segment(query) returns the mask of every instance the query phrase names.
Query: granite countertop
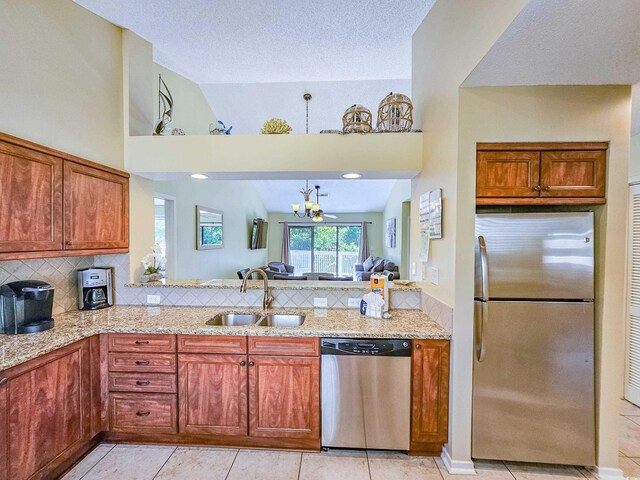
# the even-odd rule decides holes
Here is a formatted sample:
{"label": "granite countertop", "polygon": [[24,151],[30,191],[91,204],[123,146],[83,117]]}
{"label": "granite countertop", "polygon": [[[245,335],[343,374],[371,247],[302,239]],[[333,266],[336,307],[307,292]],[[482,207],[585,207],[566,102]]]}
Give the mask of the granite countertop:
{"label": "granite countertop", "polygon": [[275,313],[301,313],[307,315],[303,326],[290,328],[249,326],[234,327],[205,325],[205,321],[222,312],[236,311],[260,313],[260,309],[250,308],[237,309],[220,307],[177,307],[115,306],[103,310],[71,312],[55,316],[55,327],[45,332],[21,335],[0,335],[0,371],[27,361],[82,339],[101,333],[192,334],[201,335],[281,336],[314,337],[396,338],[435,339],[450,339],[451,334],[419,310],[393,310],[391,319],[378,319],[361,316],[358,310],[336,309],[271,309]]}
{"label": "granite countertop", "polygon": [[[319,281],[305,280],[301,281],[285,280],[269,280],[269,286],[275,290],[327,290],[344,291],[355,290],[359,291],[370,290],[370,282],[346,281]],[[240,289],[243,280],[229,279],[204,280],[196,279],[175,280],[169,279],[155,282],[139,283],[140,282],[124,284],[127,287],[146,287],[161,288],[165,287],[186,288],[234,289]],[[396,283],[390,286],[390,290],[403,291],[421,291],[420,287],[414,284],[408,285],[401,285]],[[247,288],[252,289],[263,289],[263,280],[249,280],[247,283]]]}

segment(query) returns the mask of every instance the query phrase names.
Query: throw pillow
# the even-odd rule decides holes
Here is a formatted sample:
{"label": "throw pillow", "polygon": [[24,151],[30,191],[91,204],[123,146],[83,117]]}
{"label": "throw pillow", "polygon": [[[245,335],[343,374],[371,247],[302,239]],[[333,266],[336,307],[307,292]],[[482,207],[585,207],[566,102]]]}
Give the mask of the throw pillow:
{"label": "throw pillow", "polygon": [[273,269],[280,273],[287,273],[284,264],[281,263],[271,264],[272,269]]}
{"label": "throw pillow", "polygon": [[386,260],[385,259],[384,266],[384,270],[389,271],[393,271],[397,270],[397,266],[394,262]]}
{"label": "throw pillow", "polygon": [[378,258],[374,261],[373,270],[375,272],[383,272],[384,270],[384,259],[380,258]]}
{"label": "throw pillow", "polygon": [[363,270],[366,272],[370,272],[374,265],[373,259],[370,255],[363,263]]}

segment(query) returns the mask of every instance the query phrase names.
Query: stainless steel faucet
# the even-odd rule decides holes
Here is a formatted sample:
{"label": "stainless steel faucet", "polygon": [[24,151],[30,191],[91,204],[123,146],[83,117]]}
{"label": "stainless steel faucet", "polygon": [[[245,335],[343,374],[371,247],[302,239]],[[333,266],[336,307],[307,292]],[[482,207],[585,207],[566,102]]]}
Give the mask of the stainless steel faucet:
{"label": "stainless steel faucet", "polygon": [[267,275],[263,269],[255,268],[248,271],[245,276],[241,285],[240,290],[241,293],[246,293],[247,287],[247,282],[250,278],[253,273],[257,273],[263,277],[264,288],[263,305],[263,310],[267,310],[271,305],[275,298],[272,296],[270,288],[268,284],[268,279]]}

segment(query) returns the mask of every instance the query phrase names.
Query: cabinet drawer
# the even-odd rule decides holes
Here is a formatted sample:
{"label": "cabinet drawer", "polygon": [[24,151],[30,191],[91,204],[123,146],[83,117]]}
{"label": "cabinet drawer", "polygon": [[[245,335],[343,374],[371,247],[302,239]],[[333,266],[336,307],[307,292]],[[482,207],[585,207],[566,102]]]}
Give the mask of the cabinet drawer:
{"label": "cabinet drawer", "polygon": [[139,392],[162,393],[177,393],[177,380],[175,374],[149,373],[109,373],[108,378],[108,387],[110,392]]}
{"label": "cabinet drawer", "polygon": [[110,352],[152,352],[157,353],[172,352],[176,352],[176,339],[175,335],[162,335],[152,334],[148,335],[142,334],[110,334],[108,338],[108,348]]}
{"label": "cabinet drawer", "polygon": [[243,336],[200,335],[178,335],[178,352],[183,353],[200,353],[223,354],[245,354],[247,351],[247,339]]}
{"label": "cabinet drawer", "polygon": [[111,393],[109,397],[110,410],[109,421],[110,430],[116,432],[130,432],[143,433],[150,432],[173,433],[177,432],[177,395],[169,394]]}
{"label": "cabinet drawer", "polygon": [[117,352],[119,353],[109,353],[109,372],[143,372],[166,373],[176,373],[176,354],[140,353]]}
{"label": "cabinet drawer", "polygon": [[249,354],[260,355],[297,356],[319,356],[319,338],[269,337],[248,337],[248,350]]}

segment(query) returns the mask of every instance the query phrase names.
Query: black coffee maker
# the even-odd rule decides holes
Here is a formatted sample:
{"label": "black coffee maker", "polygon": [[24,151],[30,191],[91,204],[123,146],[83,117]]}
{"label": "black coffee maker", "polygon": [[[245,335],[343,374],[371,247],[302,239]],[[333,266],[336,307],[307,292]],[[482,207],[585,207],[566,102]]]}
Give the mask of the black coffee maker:
{"label": "black coffee maker", "polygon": [[0,286],[0,327],[1,333],[12,334],[35,333],[50,329],[55,325],[52,316],[54,290],[52,286],[45,282],[32,280],[34,281],[21,281],[13,282]]}

